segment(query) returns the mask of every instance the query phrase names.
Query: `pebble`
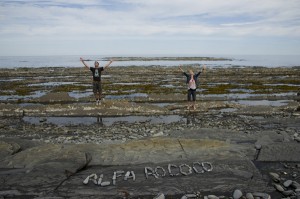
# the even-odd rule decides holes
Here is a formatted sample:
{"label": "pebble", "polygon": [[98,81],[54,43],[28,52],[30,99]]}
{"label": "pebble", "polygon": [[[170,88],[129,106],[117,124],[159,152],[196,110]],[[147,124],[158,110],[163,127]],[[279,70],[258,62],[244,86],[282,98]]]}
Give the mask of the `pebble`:
{"label": "pebble", "polygon": [[110,184],[110,182],[108,181],[104,182],[103,183],[102,181],[101,186],[105,187],[103,186],[109,186]]}
{"label": "pebble", "polygon": [[195,194],[186,194],[184,195],[188,198],[196,198],[198,196]]}
{"label": "pebble", "polygon": [[274,182],[279,182],[280,180],[280,178],[278,174],[276,173],[270,172],[269,174]]}
{"label": "pebble", "polygon": [[254,193],[253,194],[254,197],[258,197],[264,199],[271,199],[270,195],[265,193],[256,192]]}
{"label": "pebble", "polygon": [[255,143],[255,149],[260,150],[262,147],[262,145],[258,143]]}
{"label": "pebble", "polygon": [[254,197],[252,193],[247,193],[246,196],[247,199],[254,199]]}
{"label": "pebble", "polygon": [[283,192],[284,190],[284,189],[281,185],[277,184],[274,184],[275,189],[279,191],[279,192]]}
{"label": "pebble", "polygon": [[152,199],[165,199],[165,195],[162,193],[160,194],[159,194],[155,197]]}
{"label": "pebble", "polygon": [[292,180],[288,180],[283,183],[283,184],[285,187],[289,187],[292,183]]}
{"label": "pebble", "polygon": [[295,172],[292,176],[294,177],[292,178],[296,178],[298,176]]}
{"label": "pebble", "polygon": [[236,189],[233,194],[233,198],[236,199],[240,199],[243,195],[242,191],[237,189]]}
{"label": "pebble", "polygon": [[210,199],[219,199],[217,196],[213,195],[208,195],[207,198]]}
{"label": "pebble", "polygon": [[165,134],[162,132],[160,132],[155,134],[152,136],[155,137],[163,136]]}

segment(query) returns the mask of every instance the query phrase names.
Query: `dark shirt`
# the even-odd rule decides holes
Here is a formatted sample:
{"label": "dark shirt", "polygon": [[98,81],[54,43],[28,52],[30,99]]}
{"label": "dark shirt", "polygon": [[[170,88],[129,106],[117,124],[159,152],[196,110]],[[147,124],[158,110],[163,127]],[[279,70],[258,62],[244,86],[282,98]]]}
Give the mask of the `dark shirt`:
{"label": "dark shirt", "polygon": [[[193,78],[194,78],[196,85],[197,86],[198,85],[198,81],[197,80],[199,76],[201,73],[201,72],[196,73],[198,74],[194,74]],[[187,85],[191,79],[191,75],[186,73],[187,72],[182,73],[185,75],[187,79],[186,80]]]}
{"label": "dark shirt", "polygon": [[101,71],[105,70],[104,69],[103,67],[97,67],[99,68],[91,67],[90,68],[91,72],[92,70],[93,77],[93,81],[101,81]]}

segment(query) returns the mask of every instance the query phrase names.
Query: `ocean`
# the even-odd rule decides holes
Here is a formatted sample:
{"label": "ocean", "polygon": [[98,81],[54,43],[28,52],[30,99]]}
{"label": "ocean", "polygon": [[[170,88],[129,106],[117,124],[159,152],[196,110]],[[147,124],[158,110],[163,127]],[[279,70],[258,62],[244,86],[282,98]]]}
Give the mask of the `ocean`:
{"label": "ocean", "polygon": [[[235,66],[245,67],[249,66],[252,67],[256,66],[261,67],[289,67],[300,66],[300,55],[190,55],[186,56],[174,55],[151,55],[143,56],[137,55],[140,57],[178,57],[176,56],[185,57],[206,57],[227,58],[233,60],[225,61],[158,61],[115,61],[110,67],[119,66],[173,66],[195,64],[205,64],[209,67],[237,67]],[[79,61],[80,55],[68,55],[66,56],[0,56],[0,68],[32,67],[83,67],[82,63]],[[106,65],[107,61],[102,61],[104,57],[119,57],[123,55],[110,55],[104,56],[86,55],[81,57],[85,59],[94,60],[100,60],[100,66]],[[93,61],[89,61],[91,62],[86,62],[91,66],[93,66]]]}

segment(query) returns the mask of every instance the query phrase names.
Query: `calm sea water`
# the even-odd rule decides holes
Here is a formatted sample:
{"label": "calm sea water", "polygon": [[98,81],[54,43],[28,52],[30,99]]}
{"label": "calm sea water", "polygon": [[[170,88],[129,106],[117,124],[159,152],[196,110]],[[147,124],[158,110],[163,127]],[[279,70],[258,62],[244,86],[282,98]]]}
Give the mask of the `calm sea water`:
{"label": "calm sea water", "polygon": [[[131,65],[140,66],[177,66],[180,64],[184,65],[187,64],[205,64],[209,67],[218,67],[249,66],[277,67],[287,67],[300,66],[300,56],[296,55],[190,55],[191,57],[194,56],[204,57],[205,56],[221,58],[229,58],[233,61],[124,61],[120,62],[116,61],[110,66],[133,66]],[[80,56],[70,55],[66,56],[0,56],[0,68],[28,67],[82,67],[83,65],[79,60]],[[103,58],[109,56],[97,56],[87,55],[82,57],[86,59],[95,60],[100,60],[100,65],[105,65],[107,61],[102,61]],[[157,57],[162,56],[168,56],[173,57],[181,55],[152,55]],[[87,63],[92,66],[93,65],[93,61]],[[110,55],[113,56],[121,56],[119,55]]]}

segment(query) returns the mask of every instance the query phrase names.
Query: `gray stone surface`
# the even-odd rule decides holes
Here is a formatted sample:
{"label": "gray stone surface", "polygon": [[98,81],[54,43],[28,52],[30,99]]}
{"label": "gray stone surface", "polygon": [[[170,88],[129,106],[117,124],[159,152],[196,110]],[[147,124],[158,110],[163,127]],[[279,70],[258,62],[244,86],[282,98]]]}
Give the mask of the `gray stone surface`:
{"label": "gray stone surface", "polygon": [[[255,167],[250,161],[230,151],[233,146],[227,143],[214,140],[184,139],[179,140],[171,138],[153,138],[148,140],[132,141],[127,143],[114,145],[69,145],[45,144],[28,148],[11,156],[7,156],[0,164],[3,171],[0,172],[1,178],[5,180],[0,186],[5,190],[10,190],[11,187],[24,187],[19,191],[21,195],[33,195],[40,196],[40,192],[46,192],[51,195],[59,193],[59,196],[66,197],[75,197],[79,195],[86,197],[93,195],[109,195],[118,192],[118,187],[122,187],[133,195],[155,195],[158,190],[164,193],[183,194],[187,191],[196,192],[199,190],[207,191],[228,192],[237,184],[246,190],[251,185],[251,191],[266,189],[264,182],[260,177],[259,171]],[[168,175],[164,177],[155,178],[150,176],[148,180],[145,180],[144,167],[149,166],[153,168],[159,166],[163,167],[167,172],[167,165],[172,164],[177,165],[186,164],[192,166],[194,161],[210,161],[213,166],[213,171],[200,174],[193,173],[187,176],[182,175],[172,177]],[[99,192],[99,185],[96,185],[90,181],[86,186],[82,183],[85,178],[94,173],[98,175],[104,174],[103,181],[109,181],[111,184],[100,188],[102,192]],[[131,177],[126,181],[121,180],[120,178],[116,179],[116,186],[113,186],[111,181],[114,171],[135,171],[136,179],[134,182]],[[21,167],[22,169],[15,170],[15,167]],[[12,176],[7,174],[14,172]],[[223,158],[216,158],[220,156],[221,154]]]}
{"label": "gray stone surface", "polygon": [[258,158],[258,161],[300,161],[300,150],[299,143],[289,142],[291,143],[282,143],[278,144],[276,143],[267,145],[262,148],[260,154]]}

